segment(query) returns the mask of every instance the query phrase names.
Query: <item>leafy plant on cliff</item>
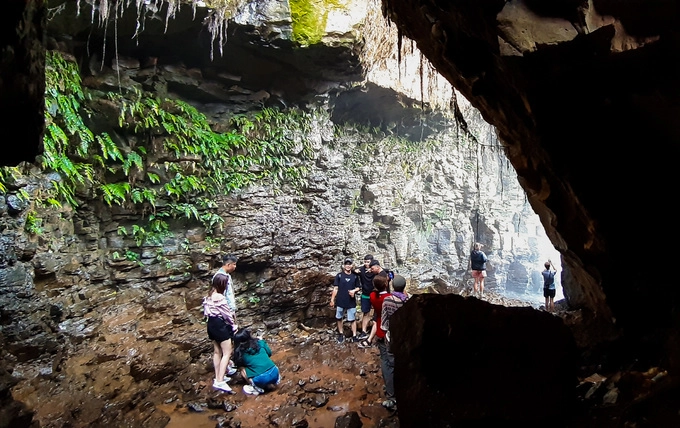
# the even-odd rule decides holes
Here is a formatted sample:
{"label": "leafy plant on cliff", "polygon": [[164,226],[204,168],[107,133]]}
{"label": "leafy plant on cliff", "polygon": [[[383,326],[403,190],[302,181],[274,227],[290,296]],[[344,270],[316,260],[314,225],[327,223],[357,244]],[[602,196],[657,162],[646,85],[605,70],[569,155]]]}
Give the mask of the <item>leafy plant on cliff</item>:
{"label": "leafy plant on cliff", "polygon": [[[304,160],[312,157],[311,145],[302,135],[311,129],[311,115],[295,109],[284,112],[272,108],[249,115],[235,116],[231,122],[231,129],[225,132],[214,132],[204,115],[183,101],[168,99],[161,100],[138,90],[121,93],[110,93],[105,96],[120,107],[117,135],[135,136],[136,141],[162,142],[161,147],[148,143],[150,154],[144,144],[128,144],[122,149],[105,133],[95,135],[86,125],[83,118],[95,114],[86,107],[91,99],[82,85],[75,62],[55,52],[47,52],[45,151],[40,163],[45,170],[58,173],[52,184],[52,190],[41,199],[42,204],[60,205],[64,202],[76,207],[81,196],[100,197],[105,204],[124,206],[145,216],[144,224],[121,226],[124,235],[132,237],[138,246],[148,243],[157,244],[170,234],[167,219],[174,218],[200,222],[209,233],[219,228],[224,220],[214,212],[216,195],[229,193],[256,181],[262,181],[277,185],[284,183],[300,184],[306,173]],[[159,197],[168,200],[158,207]]]}
{"label": "leafy plant on cliff", "polygon": [[304,137],[311,131],[312,115],[297,109],[291,109],[284,112],[271,108],[265,108],[261,111],[248,115],[237,115],[231,118],[231,124],[235,130],[244,136],[247,144],[244,148],[253,156],[256,161],[259,171],[258,178],[268,181],[276,185],[287,181],[296,187],[301,184],[308,171],[305,162],[313,159],[314,153],[309,139]]}
{"label": "leafy plant on cliff", "polygon": [[42,222],[42,218],[39,217],[35,211],[29,211],[26,216],[24,228],[27,233],[32,234],[39,235],[43,233]]}
{"label": "leafy plant on cliff", "polygon": [[7,183],[12,175],[12,169],[9,168],[15,168],[13,167],[0,167],[0,194],[5,194],[7,191]]}
{"label": "leafy plant on cliff", "polygon": [[75,62],[67,59],[59,53],[47,51],[46,58],[45,122],[44,151],[40,159],[43,169],[58,172],[61,180],[53,180],[53,193],[45,198],[52,204],[60,204],[65,201],[74,207],[78,205],[75,197],[76,189],[91,186],[95,181],[93,164],[87,160],[93,145],[98,145],[99,151],[92,158],[102,166],[107,159],[116,160],[123,160],[121,153],[107,134],[94,135],[83,121],[83,114],[87,115],[91,113],[82,104],[86,97],[81,85],[81,78]]}

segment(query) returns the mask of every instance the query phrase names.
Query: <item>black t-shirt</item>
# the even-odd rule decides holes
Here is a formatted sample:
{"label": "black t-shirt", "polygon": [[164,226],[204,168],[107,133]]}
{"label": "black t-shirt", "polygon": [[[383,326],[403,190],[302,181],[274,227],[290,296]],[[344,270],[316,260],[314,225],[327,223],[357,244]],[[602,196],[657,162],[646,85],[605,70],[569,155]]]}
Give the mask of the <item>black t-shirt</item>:
{"label": "black t-shirt", "polygon": [[359,268],[360,273],[359,274],[360,279],[362,288],[362,294],[369,296],[374,289],[373,284],[373,279],[374,275],[369,268],[368,270],[364,265]]}
{"label": "black t-shirt", "polygon": [[336,295],[336,306],[347,309],[356,307],[356,299],[349,295],[349,290],[361,287],[359,276],[353,273],[346,274],[344,271],[337,274],[334,281],[334,286],[338,286],[338,291]]}

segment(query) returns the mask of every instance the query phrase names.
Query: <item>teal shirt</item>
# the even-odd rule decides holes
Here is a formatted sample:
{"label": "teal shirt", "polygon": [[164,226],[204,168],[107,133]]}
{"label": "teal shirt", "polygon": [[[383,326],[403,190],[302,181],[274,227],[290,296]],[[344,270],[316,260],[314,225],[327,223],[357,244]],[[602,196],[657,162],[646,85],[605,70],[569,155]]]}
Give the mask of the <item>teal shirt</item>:
{"label": "teal shirt", "polygon": [[256,353],[250,353],[246,351],[242,353],[242,363],[246,370],[246,374],[249,379],[264,373],[273,367],[275,364],[270,357],[272,354],[271,350],[268,345],[264,340],[259,340],[260,350]]}

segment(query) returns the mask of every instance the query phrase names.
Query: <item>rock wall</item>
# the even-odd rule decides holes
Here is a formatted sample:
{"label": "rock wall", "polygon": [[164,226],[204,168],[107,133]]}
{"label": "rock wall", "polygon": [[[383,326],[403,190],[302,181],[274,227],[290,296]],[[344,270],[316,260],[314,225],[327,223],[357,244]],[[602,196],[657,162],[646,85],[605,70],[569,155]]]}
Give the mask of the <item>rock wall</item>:
{"label": "rock wall", "polygon": [[[2,310],[2,362],[10,374],[2,390],[12,389],[14,421],[28,417],[19,403],[24,403],[40,423],[128,423],[162,424],[164,415],[153,412],[152,400],[144,391],[168,381],[187,391],[201,380],[192,378],[190,366],[206,364],[210,349],[201,321],[200,302],[219,254],[231,251],[240,257],[236,278],[240,323],[272,334],[297,322],[324,326],[333,322],[328,300],[333,276],[344,257],[373,253],[387,266],[408,277],[414,291],[462,292],[468,280],[467,255],[474,239],[485,243],[491,260],[489,288],[523,294],[537,291],[535,273],[545,256],[547,239],[520,188],[493,130],[459,93],[452,92],[456,120],[428,110],[415,98],[370,81],[357,89],[347,83],[361,79],[360,63],[353,43],[310,51],[308,58],[288,45],[272,47],[246,26],[233,28],[225,59],[208,60],[209,52],[187,9],[182,10],[177,29],[165,35],[150,24],[142,48],[124,41],[116,54],[85,45],[89,18],[80,16],[68,26],[55,20],[50,46],[70,53],[81,65],[85,85],[95,91],[137,88],[182,98],[206,113],[216,126],[236,112],[297,103],[317,113],[310,132],[299,137],[310,140],[316,154],[305,186],[301,189],[254,186],[217,200],[217,212],[225,218],[222,243],[216,246],[196,224],[176,223],[173,236],[158,245],[135,246],[134,240],[118,235],[118,225],[134,223],[142,214],[121,206],[111,208],[92,196],[92,189],[81,189],[78,209],[29,206],[21,192],[35,196],[58,176],[42,174],[33,164],[22,165],[0,204],[0,306]],[[95,97],[92,122],[97,129],[111,129],[116,113]],[[41,235],[26,232],[28,209],[37,211],[43,221]],[[88,410],[77,414],[50,414],[50,409],[78,409],[84,401]],[[138,261],[113,256],[132,248],[141,255]],[[167,37],[182,47],[171,53],[163,47]],[[140,143],[115,130],[122,144]],[[92,36],[93,43],[103,36],[100,28]],[[121,20],[119,30],[132,27]],[[234,71],[232,64],[249,64]],[[270,29],[266,34],[285,34]]]}
{"label": "rock wall", "polygon": [[[118,227],[141,218],[141,214],[124,207],[108,207],[83,188],[78,209],[29,206],[19,195],[23,190],[34,197],[56,177],[25,164],[2,200],[1,272],[3,363],[12,372],[14,400],[28,405],[40,422],[49,425],[47,410],[60,402],[60,408],[80,408],[82,401],[103,421],[159,417],[141,412],[117,410],[142,398],[134,393],[181,377],[188,388],[199,380],[182,378],[194,364],[206,364],[210,349],[201,320],[200,304],[218,255],[229,251],[240,256],[235,278],[240,324],[270,335],[301,322],[322,328],[333,323],[328,301],[333,278],[344,258],[372,253],[386,266],[406,275],[413,289],[435,289],[441,292],[461,292],[469,278],[466,257],[475,238],[486,243],[490,260],[489,288],[527,293],[532,283],[531,274],[517,275],[516,266],[529,273],[544,259],[540,243],[547,241],[495,139],[492,128],[482,122],[477,112],[461,100],[458,106],[465,115],[466,133],[453,119],[443,124],[437,115],[428,138],[415,143],[381,131],[368,132],[361,126],[332,123],[332,105],[324,104],[317,110],[308,135],[315,153],[306,183],[301,189],[250,186],[237,193],[217,199],[217,211],[225,220],[221,244],[215,246],[200,226],[178,222],[172,236],[158,245],[137,246],[132,238],[119,235]],[[179,66],[159,69],[157,80],[182,81],[188,89],[191,71]],[[188,99],[208,112],[217,125],[234,104],[207,105]],[[42,234],[26,232],[27,213],[33,209],[43,219]],[[117,75],[113,70],[86,79],[91,88],[101,89]],[[136,82],[145,69],[129,68],[122,73],[125,81]],[[116,122],[112,116],[92,117],[98,130]],[[141,255],[138,261],[114,256],[130,249]],[[81,414],[78,423],[89,420]]]}

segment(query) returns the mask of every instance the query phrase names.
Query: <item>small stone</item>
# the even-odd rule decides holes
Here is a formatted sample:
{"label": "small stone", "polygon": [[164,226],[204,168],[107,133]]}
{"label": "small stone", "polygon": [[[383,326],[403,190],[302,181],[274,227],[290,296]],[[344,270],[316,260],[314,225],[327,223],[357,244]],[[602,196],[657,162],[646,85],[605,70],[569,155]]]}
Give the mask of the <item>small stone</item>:
{"label": "small stone", "polygon": [[193,402],[189,402],[191,403],[187,403],[187,407],[190,411],[195,412],[203,412],[204,410],[201,404]]}

